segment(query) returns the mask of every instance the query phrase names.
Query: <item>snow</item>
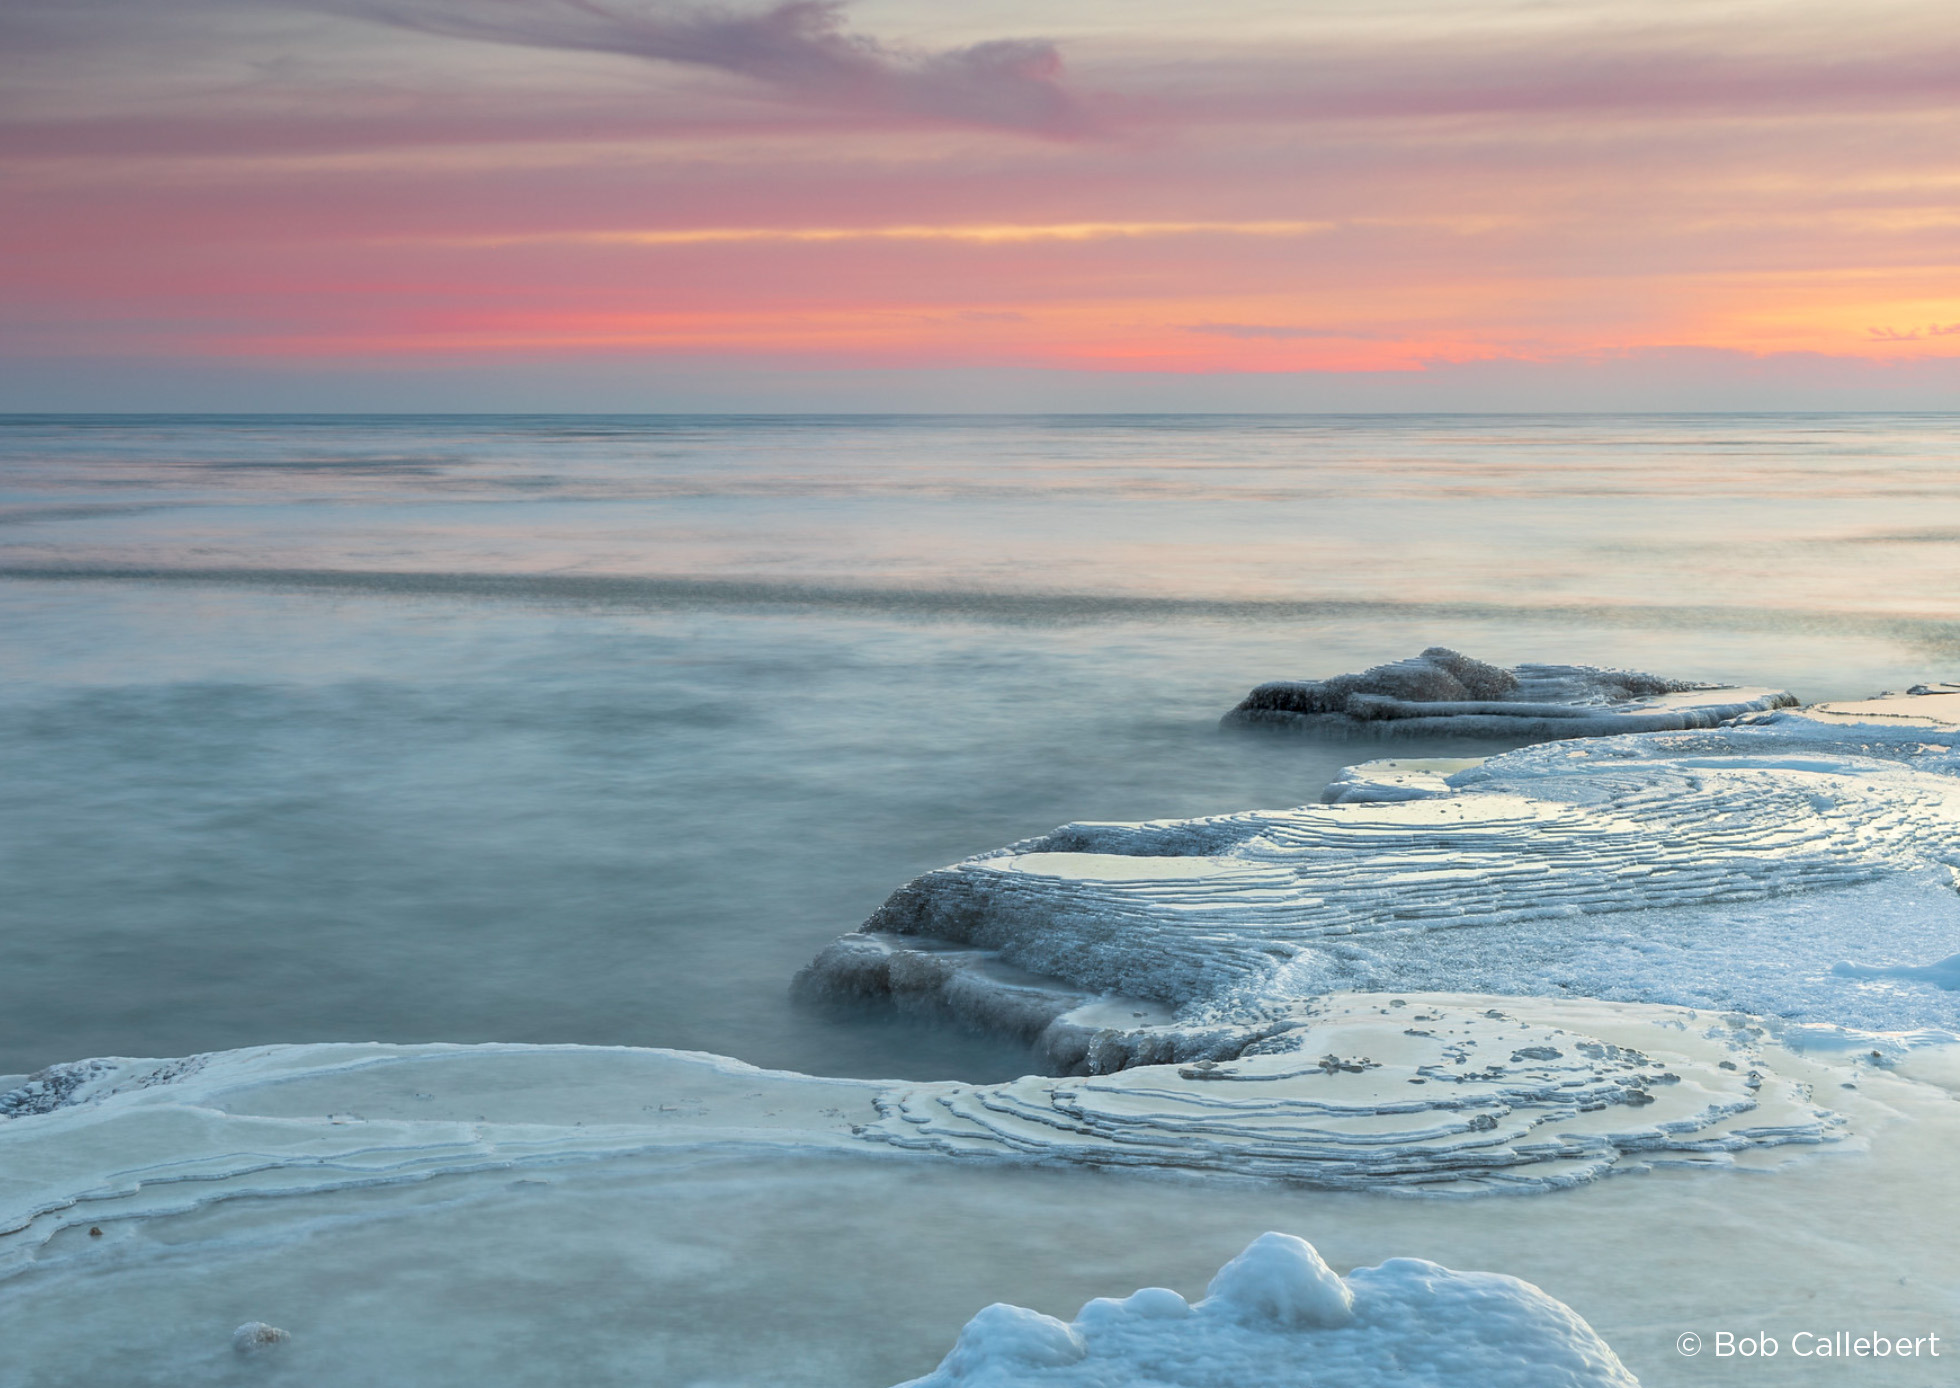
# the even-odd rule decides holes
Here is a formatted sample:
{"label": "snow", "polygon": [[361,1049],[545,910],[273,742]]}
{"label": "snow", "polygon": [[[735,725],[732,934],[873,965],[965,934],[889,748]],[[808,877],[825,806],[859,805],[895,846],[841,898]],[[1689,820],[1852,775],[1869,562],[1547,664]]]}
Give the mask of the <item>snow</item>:
{"label": "snow", "polygon": [[1354,1293],[1346,1281],[1334,1273],[1311,1245],[1293,1236],[1268,1232],[1257,1239],[1229,1263],[1211,1280],[1203,1309],[1234,1316],[1246,1324],[1292,1331],[1343,1326],[1353,1319]]}
{"label": "snow", "polygon": [[1945,991],[1960,991],[1960,952],[1926,965],[1903,965],[1877,966],[1845,961],[1834,966],[1832,972],[1843,977],[1866,979],[1907,979],[1928,982]]}
{"label": "snow", "polygon": [[1092,1300],[1072,1322],[998,1303],[974,1316],[939,1369],[903,1388],[1126,1388],[1146,1384],[1174,1388],[1293,1388],[1399,1388],[1403,1385],[1459,1385],[1463,1388],[1632,1388],[1637,1383],[1608,1345],[1576,1313],[1528,1282],[1497,1274],[1455,1272],[1423,1259],[1399,1258],[1340,1277],[1303,1238],[1267,1231],[1222,1268],[1195,1307],[1167,1288],[1147,1288],[1123,1300]]}

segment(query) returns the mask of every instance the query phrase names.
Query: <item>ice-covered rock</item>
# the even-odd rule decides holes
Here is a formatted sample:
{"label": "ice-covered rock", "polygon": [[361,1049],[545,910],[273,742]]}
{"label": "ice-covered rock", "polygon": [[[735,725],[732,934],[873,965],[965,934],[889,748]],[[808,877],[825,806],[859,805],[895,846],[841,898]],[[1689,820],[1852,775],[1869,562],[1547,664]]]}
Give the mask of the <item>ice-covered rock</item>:
{"label": "ice-covered rock", "polygon": [[1636,1381],[1607,1344],[1571,1309],[1528,1282],[1499,1274],[1455,1272],[1428,1261],[1400,1257],[1341,1277],[1301,1238],[1269,1231],[1223,1268],[1195,1307],[1169,1289],[1149,1288],[1121,1301],[1103,1297],[1089,1303],[1072,1323],[997,1303],[973,1317],[938,1370],[902,1388],[1247,1388],[1616,1388],[1636,1388]]}
{"label": "ice-covered rock", "polygon": [[1059,1072],[1105,1072],[1129,1065],[1230,1057],[1271,1030],[1262,1024],[1174,1027],[1172,1009],[1157,1001],[1084,990],[1006,963],[993,951],[969,948],[928,937],[884,935],[874,931],[849,934],[834,941],[793,980],[792,991],[808,1002],[884,1000],[905,1011],[929,1011],[1026,1041]]}
{"label": "ice-covered rock", "polygon": [[[1352,767],[1337,802],[1184,821],[1077,824],[928,873],[898,889],[862,928],[813,962],[804,986],[825,988],[840,957],[893,959],[934,949],[1017,969],[1017,1000],[1047,989],[1037,1031],[1019,1001],[1010,1012],[1022,1034],[1037,1036],[1091,996],[1143,1000],[1173,1009],[1170,1024],[1115,1025],[1049,1050],[1060,1068],[1087,1071],[1194,1056],[1220,1058],[1257,1041],[1294,1000],[1354,985],[1520,991],[1501,954],[1551,960],[1565,941],[1609,917],[1686,920],[1685,913],[1728,913],[1825,889],[1896,886],[1901,901],[1923,899],[1934,881],[1960,882],[1960,732],[1913,723],[1816,718],[1776,710],[1720,729],[1541,744],[1472,764]],[[1678,998],[1663,979],[1638,997],[1730,1006],[1684,971]],[[856,996],[898,993],[872,966],[849,975]],[[975,987],[962,994],[960,1014],[984,1022],[997,992]],[[1721,961],[1702,947],[1691,962],[1698,972],[1713,963],[1746,984],[1749,958]],[[1445,962],[1482,954],[1452,986],[1414,955]],[[1942,1019],[1899,1015],[1881,1025],[1928,1026]],[[1810,1010],[1803,1020],[1874,1023]],[[1408,959],[1420,979],[1398,977],[1394,959]],[[1541,975],[1521,991],[1548,990]]]}
{"label": "ice-covered rock", "polygon": [[231,1337],[231,1343],[234,1350],[240,1354],[254,1355],[283,1344],[291,1339],[289,1332],[261,1321],[253,1321],[242,1324],[235,1329]]}
{"label": "ice-covered rock", "polygon": [[1736,716],[1797,704],[1787,691],[1698,684],[1633,672],[1572,665],[1526,664],[1506,670],[1441,647],[1433,647],[1412,658],[1329,679],[1273,681],[1259,686],[1223,718],[1226,724],[1273,726],[1324,735],[1377,737],[1452,736],[1545,740],[1713,727]]}

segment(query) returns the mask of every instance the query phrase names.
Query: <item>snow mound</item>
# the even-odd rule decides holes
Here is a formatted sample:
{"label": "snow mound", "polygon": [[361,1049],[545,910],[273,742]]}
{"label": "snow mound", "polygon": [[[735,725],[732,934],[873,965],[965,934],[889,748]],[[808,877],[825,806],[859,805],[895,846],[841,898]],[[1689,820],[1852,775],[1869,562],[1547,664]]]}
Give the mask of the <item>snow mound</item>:
{"label": "snow mound", "polygon": [[1223,1268],[1195,1307],[1169,1289],[1148,1288],[1120,1301],[1102,1297],[1086,1305],[1073,1323],[998,1303],[973,1317],[938,1370],[902,1388],[1203,1388],[1394,1388],[1417,1384],[1430,1388],[1637,1388],[1636,1381],[1602,1339],[1572,1310],[1531,1284],[1500,1274],[1455,1272],[1424,1260],[1399,1258],[1340,1277],[1307,1241],[1269,1231]]}
{"label": "snow mound", "polygon": [[1441,647],[1433,647],[1412,658],[1325,680],[1277,681],[1260,685],[1223,719],[1225,723],[1273,726],[1334,736],[1402,737],[1447,735],[1504,738],[1556,739],[1711,727],[1740,715],[1794,705],[1798,701],[1786,691],[1715,686],[1667,679],[1642,673],[1572,665],[1524,664],[1507,671]]}
{"label": "snow mound", "polygon": [[1330,1268],[1311,1245],[1296,1237],[1270,1232],[1261,1236],[1221,1269],[1208,1286],[1207,1306],[1237,1314],[1243,1322],[1289,1330],[1330,1328],[1346,1324],[1352,1319],[1354,1298],[1351,1287]]}

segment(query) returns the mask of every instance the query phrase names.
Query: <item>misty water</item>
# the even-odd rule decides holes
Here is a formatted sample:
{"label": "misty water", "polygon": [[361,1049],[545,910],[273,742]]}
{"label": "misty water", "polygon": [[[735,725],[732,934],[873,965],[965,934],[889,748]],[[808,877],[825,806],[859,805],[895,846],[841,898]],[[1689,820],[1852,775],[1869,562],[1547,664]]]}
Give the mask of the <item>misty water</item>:
{"label": "misty water", "polygon": [[1031,1068],[1021,1048],[920,1020],[808,1011],[786,995],[794,971],[912,875],[1071,820],[1181,816],[1301,803],[1378,747],[1220,732],[1216,719],[1257,681],[1339,673],[1443,643],[1490,661],[1581,661],[1842,698],[1960,674],[1960,432],[1948,416],[810,419],[5,419],[0,450],[0,1074],[87,1055],[172,1055],[266,1042],[332,1039],[566,1041],[698,1048],[817,1073],[990,1078]]}

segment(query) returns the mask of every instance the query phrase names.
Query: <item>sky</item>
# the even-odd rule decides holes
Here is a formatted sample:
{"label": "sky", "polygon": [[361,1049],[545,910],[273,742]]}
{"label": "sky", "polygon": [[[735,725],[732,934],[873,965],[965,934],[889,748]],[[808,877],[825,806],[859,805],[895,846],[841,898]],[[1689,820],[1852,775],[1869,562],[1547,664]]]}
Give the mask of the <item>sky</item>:
{"label": "sky", "polygon": [[866,0],[860,3],[646,0],[0,0],[0,409],[1960,409],[1960,6],[1949,0],[1078,0]]}

